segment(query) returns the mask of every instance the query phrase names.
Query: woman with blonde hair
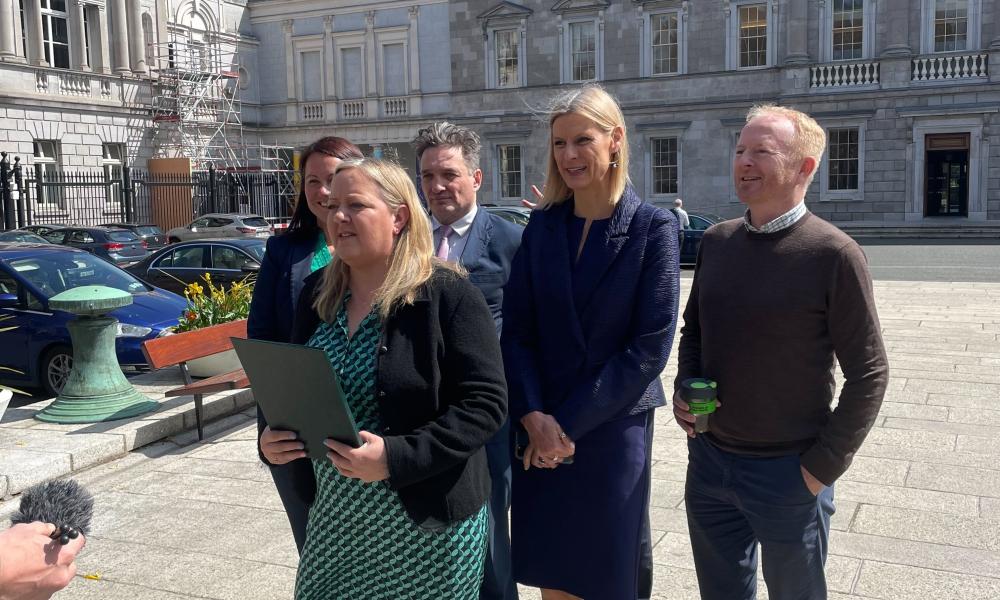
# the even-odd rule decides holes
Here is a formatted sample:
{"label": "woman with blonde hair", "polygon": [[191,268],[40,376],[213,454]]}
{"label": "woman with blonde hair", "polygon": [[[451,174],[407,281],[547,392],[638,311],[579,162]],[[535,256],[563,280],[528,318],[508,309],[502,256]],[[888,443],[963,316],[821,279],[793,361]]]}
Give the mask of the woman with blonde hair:
{"label": "woman with blonde hair", "polygon": [[[328,460],[312,461],[317,488],[296,581],[296,599],[364,598],[369,599],[423,598],[478,599],[486,545],[489,477],[483,445],[502,425],[506,414],[506,391],[493,320],[481,293],[454,268],[433,258],[430,222],[419,204],[414,186],[400,166],[374,159],[344,161],[334,175],[327,229],[338,250],[329,266],[307,279],[295,318],[292,341],[323,349],[329,356],[365,443],[358,449],[327,439]],[[261,451],[271,463],[280,464],[306,456],[293,432],[266,429],[260,439]]]}
{"label": "woman with blonde hair", "polygon": [[544,195],[525,230],[505,293],[502,345],[510,397],[511,422],[522,425],[515,440],[515,455],[523,467],[514,471],[511,525],[513,570],[517,582],[542,588],[543,599],[636,599],[638,594],[642,532],[648,509],[653,409],[667,403],[659,377],[667,361],[675,328],[679,287],[677,221],[670,212],[643,202],[631,185],[627,174],[629,152],[623,115],[614,99],[598,86],[588,86],[557,97],[550,114],[550,150]]}

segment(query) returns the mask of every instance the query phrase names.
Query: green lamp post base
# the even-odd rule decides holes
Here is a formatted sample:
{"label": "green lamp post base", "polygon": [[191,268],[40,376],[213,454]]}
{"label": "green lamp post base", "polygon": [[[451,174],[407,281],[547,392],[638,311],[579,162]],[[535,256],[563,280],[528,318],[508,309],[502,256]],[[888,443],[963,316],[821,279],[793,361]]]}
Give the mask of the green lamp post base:
{"label": "green lamp post base", "polygon": [[138,392],[122,373],[115,350],[116,319],[100,314],[132,303],[132,296],[126,292],[102,286],[87,286],[66,291],[51,298],[49,302],[51,308],[78,314],[78,318],[68,323],[74,353],[72,370],[59,396],[47,407],[35,415],[36,419],[47,422],[64,424],[89,423],[129,418],[154,410],[158,404]]}

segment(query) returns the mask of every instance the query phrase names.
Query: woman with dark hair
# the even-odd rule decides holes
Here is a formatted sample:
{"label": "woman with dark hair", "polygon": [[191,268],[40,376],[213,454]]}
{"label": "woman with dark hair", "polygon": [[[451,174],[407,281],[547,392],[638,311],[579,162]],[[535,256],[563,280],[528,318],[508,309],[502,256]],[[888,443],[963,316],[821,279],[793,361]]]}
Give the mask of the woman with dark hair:
{"label": "woman with dark hair", "polygon": [[[330,262],[333,245],[325,231],[332,180],[336,168],[343,160],[363,158],[360,149],[343,137],[323,137],[303,150],[300,165],[300,190],[289,227],[284,234],[269,238],[255,286],[248,321],[248,336],[253,339],[286,342],[291,340],[293,315],[305,280],[311,273],[324,267]],[[282,465],[270,465],[261,454],[261,459],[268,465],[292,528],[296,544],[301,553],[304,542],[309,508],[315,494],[311,463],[307,460],[298,460]],[[261,433],[267,425],[262,413],[258,410],[258,429]],[[309,477],[295,476],[299,469]]]}

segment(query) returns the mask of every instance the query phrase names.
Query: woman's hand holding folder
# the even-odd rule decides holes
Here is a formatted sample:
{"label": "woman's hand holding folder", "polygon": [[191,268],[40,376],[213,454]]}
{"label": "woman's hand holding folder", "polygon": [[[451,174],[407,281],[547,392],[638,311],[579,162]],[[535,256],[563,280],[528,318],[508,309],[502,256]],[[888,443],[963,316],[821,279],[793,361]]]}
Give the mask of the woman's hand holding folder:
{"label": "woman's hand holding folder", "polygon": [[261,435],[259,441],[261,452],[270,464],[275,465],[285,464],[297,459],[306,457],[305,446],[298,438],[295,432],[283,430],[273,430],[267,425]]}
{"label": "woman's hand holding folder", "polygon": [[358,479],[368,483],[380,481],[388,479],[389,475],[385,445],[383,438],[367,431],[360,431],[359,435],[363,443],[360,447],[354,448],[329,438],[323,443],[332,450],[326,454],[340,474],[346,477]]}

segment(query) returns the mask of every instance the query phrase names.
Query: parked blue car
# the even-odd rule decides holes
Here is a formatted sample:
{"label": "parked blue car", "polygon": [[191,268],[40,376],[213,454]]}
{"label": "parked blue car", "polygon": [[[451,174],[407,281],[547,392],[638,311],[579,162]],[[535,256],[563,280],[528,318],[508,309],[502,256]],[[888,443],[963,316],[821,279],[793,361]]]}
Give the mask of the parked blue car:
{"label": "parked blue car", "polygon": [[[48,395],[57,395],[68,378],[72,365],[72,346],[66,323],[75,315],[48,308],[48,300],[64,290],[87,285],[102,285],[126,291],[133,295],[133,304],[112,311],[108,314],[118,319],[116,349],[119,362],[123,367],[144,367],[147,363],[140,347],[143,341],[163,335],[176,324],[187,302],[176,294],[148,285],[132,275],[85,251],[58,245],[0,243],[0,368],[0,379],[14,386],[42,387]],[[22,375],[5,369],[14,369]]]}

